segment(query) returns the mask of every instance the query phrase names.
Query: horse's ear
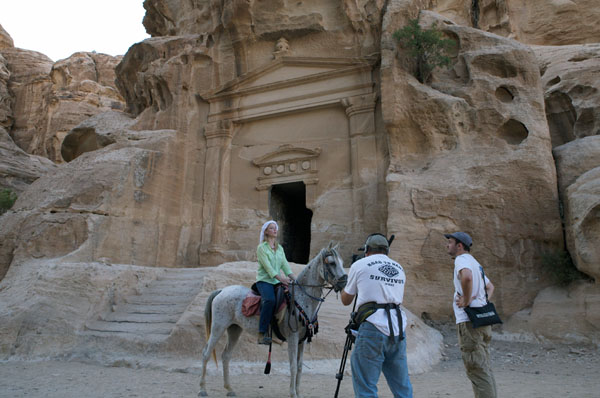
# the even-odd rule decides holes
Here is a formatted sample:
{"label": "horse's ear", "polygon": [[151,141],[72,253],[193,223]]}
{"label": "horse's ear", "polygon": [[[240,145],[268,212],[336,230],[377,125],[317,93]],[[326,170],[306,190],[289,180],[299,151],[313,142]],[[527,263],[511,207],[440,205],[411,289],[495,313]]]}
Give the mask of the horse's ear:
{"label": "horse's ear", "polygon": [[334,242],[333,241],[329,241],[328,246],[328,250],[331,250],[333,247]]}
{"label": "horse's ear", "polygon": [[338,244],[337,242],[333,248],[333,250],[336,250],[337,251],[339,247],[339,241]]}

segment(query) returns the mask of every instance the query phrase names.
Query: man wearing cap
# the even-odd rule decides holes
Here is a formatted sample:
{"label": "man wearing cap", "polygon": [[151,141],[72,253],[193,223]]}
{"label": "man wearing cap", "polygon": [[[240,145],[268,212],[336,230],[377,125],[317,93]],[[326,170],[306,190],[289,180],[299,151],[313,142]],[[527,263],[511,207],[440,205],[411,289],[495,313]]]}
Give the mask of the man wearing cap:
{"label": "man wearing cap", "polygon": [[359,329],[351,359],[351,365],[355,397],[377,397],[377,383],[382,371],[395,398],[405,398],[412,397],[412,387],[409,379],[408,372],[404,331],[406,323],[406,317],[400,306],[403,300],[405,280],[405,274],[401,265],[388,257],[389,245],[387,238],[379,233],[368,236],[365,246],[365,257],[355,262],[351,267],[346,285],[340,297],[344,305],[350,305],[357,294],[358,317]]}
{"label": "man wearing cap", "polygon": [[472,245],[472,238],[466,232],[457,232],[443,235],[447,238],[447,251],[454,259],[454,286],[455,290],[453,304],[457,327],[459,345],[461,349],[462,357],[468,378],[471,380],[475,398],[497,398],[495,379],[491,369],[489,349],[491,338],[491,326],[485,326],[474,329],[464,309],[466,307],[483,307],[486,303],[485,288],[489,299],[493,295],[494,287],[486,275],[485,280],[485,287],[481,272],[483,268],[469,252]]}

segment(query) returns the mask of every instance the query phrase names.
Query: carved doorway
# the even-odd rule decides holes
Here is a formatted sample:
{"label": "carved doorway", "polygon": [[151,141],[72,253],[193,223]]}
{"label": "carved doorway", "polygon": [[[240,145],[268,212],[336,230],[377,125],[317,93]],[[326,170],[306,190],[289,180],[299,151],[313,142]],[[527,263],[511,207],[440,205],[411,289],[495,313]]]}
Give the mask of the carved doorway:
{"label": "carved doorway", "polygon": [[282,184],[272,185],[269,194],[269,212],[272,218],[278,222],[280,228],[279,233],[279,240],[283,246],[288,261],[301,264],[305,264],[309,261],[310,248],[312,211],[306,208],[306,186],[302,181]]}

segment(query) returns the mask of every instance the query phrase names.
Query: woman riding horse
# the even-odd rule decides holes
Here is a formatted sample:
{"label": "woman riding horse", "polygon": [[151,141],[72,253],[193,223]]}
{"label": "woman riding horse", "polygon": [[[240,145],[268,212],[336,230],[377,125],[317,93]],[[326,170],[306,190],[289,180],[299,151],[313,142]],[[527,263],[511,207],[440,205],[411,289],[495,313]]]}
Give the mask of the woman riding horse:
{"label": "woman riding horse", "polygon": [[[348,279],[343,268],[343,263],[336,246],[332,243],[318,252],[299,274],[293,286],[293,311],[286,311],[279,330],[287,342],[290,371],[290,398],[297,398],[302,374],[304,345],[308,342],[310,335],[316,333],[317,317],[320,305],[324,301],[323,290],[327,288],[337,292],[343,289]],[[235,396],[229,377],[229,366],[234,349],[244,329],[255,335],[259,329],[259,317],[246,317],[242,310],[242,303],[252,289],[235,284],[212,292],[206,302],[204,314],[207,342],[202,351],[202,364],[199,396],[207,396],[206,385],[206,377],[207,363],[220,337],[227,331],[227,341],[222,356],[222,363],[224,386],[227,391],[227,396]]]}
{"label": "woman riding horse", "polygon": [[[275,285],[281,283],[287,285],[291,283],[295,278],[286,259],[283,247],[277,243],[278,224],[275,221],[271,220],[263,224],[260,235],[259,244],[257,248],[258,267],[256,281],[256,286],[261,296],[261,301],[262,305],[260,313],[258,340],[258,344],[270,345],[272,341],[271,337],[267,335],[268,328],[272,318],[276,303],[275,292]],[[282,270],[285,276],[280,275]]]}

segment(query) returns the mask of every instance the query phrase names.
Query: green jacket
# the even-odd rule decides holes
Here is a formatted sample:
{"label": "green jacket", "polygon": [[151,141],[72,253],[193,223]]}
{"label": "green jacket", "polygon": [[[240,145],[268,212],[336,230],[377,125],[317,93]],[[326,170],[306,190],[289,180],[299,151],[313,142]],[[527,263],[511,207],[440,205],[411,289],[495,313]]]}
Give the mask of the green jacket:
{"label": "green jacket", "polygon": [[267,241],[265,241],[257,246],[257,257],[259,265],[257,272],[256,281],[269,282],[267,283],[276,284],[280,282],[274,277],[278,275],[282,269],[287,277],[288,276],[293,273],[287,261],[282,245],[278,245],[276,252],[270,247]]}

